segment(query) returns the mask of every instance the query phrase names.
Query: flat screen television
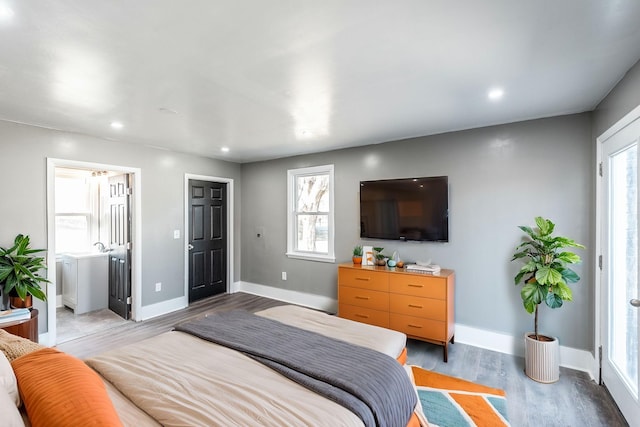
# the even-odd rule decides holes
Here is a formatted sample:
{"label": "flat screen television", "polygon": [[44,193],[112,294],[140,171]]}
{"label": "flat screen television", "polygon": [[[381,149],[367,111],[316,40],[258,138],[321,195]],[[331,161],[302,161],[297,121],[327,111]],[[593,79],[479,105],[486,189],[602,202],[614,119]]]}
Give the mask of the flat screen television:
{"label": "flat screen television", "polygon": [[423,241],[448,242],[448,177],[444,176],[432,177],[364,181],[360,181],[360,238]]}

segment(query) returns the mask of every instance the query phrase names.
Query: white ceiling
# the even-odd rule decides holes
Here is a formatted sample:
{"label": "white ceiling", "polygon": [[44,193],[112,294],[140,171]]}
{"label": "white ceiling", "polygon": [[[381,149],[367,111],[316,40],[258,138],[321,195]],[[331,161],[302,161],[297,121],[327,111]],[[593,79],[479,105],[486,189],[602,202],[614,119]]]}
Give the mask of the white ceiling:
{"label": "white ceiling", "polygon": [[[429,0],[56,0],[0,0],[0,119],[71,131],[110,139],[243,162],[314,152],[523,120],[592,110],[640,57],[640,2],[636,0],[459,0],[454,2]],[[500,101],[489,101],[486,93],[497,86],[506,93]],[[13,10],[13,18],[3,18],[2,5]],[[114,120],[124,124],[120,130],[109,127]]]}

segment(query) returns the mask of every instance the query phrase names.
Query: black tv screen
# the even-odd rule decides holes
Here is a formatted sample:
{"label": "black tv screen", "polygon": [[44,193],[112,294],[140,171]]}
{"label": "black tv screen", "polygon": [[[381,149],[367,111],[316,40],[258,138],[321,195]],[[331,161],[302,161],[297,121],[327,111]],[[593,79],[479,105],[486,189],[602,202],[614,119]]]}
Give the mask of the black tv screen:
{"label": "black tv screen", "polygon": [[429,241],[448,242],[448,177],[444,176],[433,177],[364,181],[360,182],[360,236],[364,238],[398,240]]}

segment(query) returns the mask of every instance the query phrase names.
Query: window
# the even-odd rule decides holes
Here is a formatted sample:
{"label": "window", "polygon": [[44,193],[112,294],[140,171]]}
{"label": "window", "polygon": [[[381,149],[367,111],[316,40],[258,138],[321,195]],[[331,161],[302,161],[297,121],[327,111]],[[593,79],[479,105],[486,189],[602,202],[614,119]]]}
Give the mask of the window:
{"label": "window", "polygon": [[55,212],[56,253],[73,252],[86,252],[91,250],[91,242],[97,240],[99,223],[98,216],[99,205],[98,196],[100,179],[83,176],[88,172],[82,171],[67,173],[63,171],[57,173],[55,180]]}
{"label": "window", "polygon": [[333,193],[333,182],[334,170],[333,165],[321,166],[288,170],[288,238],[287,257],[327,262],[335,262],[334,248]]}

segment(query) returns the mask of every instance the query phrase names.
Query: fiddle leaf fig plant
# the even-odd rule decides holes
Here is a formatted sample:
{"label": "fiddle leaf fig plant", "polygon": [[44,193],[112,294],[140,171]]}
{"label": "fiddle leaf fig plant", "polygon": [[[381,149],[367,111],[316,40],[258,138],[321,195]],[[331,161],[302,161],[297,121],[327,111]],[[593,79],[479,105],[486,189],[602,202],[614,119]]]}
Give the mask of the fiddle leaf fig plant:
{"label": "fiddle leaf fig plant", "polygon": [[46,301],[46,295],[41,289],[40,284],[50,282],[45,278],[40,276],[39,272],[46,269],[43,257],[36,256],[34,255],[44,251],[43,249],[34,249],[30,248],[30,237],[19,234],[15,238],[13,247],[7,249],[0,246],[0,287],[7,293],[19,296],[23,301],[28,294],[41,300]]}
{"label": "fiddle leaf fig plant", "polygon": [[565,248],[586,248],[570,238],[552,235],[555,227],[554,223],[548,219],[536,216],[535,221],[537,228],[533,228],[526,226],[518,226],[526,234],[525,241],[518,246],[512,260],[522,259],[525,263],[514,279],[516,285],[523,284],[521,295],[524,307],[528,313],[535,313],[534,332],[537,340],[539,340],[538,327],[538,306],[544,301],[546,305],[553,309],[561,307],[564,301],[572,301],[572,291],[567,284],[579,282],[580,276],[567,265],[580,263],[581,259],[577,254],[565,250]]}

